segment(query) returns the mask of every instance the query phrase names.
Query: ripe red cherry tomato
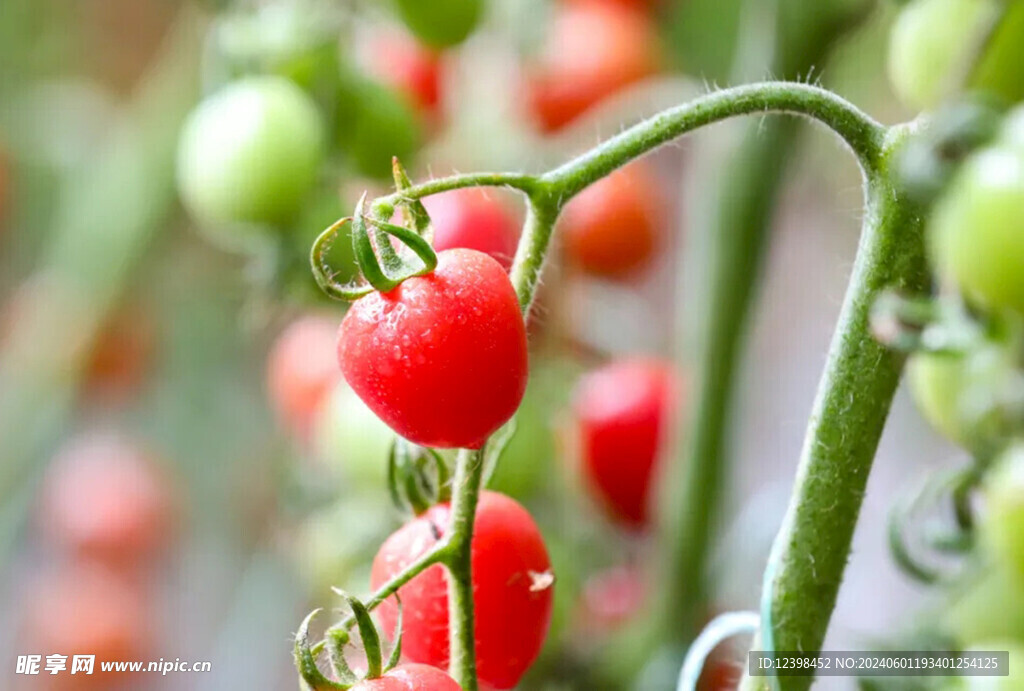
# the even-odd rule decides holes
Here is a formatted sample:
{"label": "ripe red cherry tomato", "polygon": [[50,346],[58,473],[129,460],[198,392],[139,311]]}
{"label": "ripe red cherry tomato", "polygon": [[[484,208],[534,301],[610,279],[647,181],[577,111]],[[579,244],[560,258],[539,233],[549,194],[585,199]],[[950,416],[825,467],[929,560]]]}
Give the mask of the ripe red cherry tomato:
{"label": "ripe red cherry tomato", "polygon": [[168,479],[162,470],[132,442],[111,434],[95,434],[74,439],[56,456],[47,472],[41,497],[41,520],[43,528],[55,542],[79,555],[113,566],[134,566],[151,558],[166,546],[172,526],[174,500],[168,489]]}
{"label": "ripe red cherry tomato", "polygon": [[537,64],[530,70],[528,100],[538,124],[544,131],[556,131],[572,121],[595,104],[623,88],[656,72],[660,63],[656,28],[644,12],[623,5],[597,0],[579,0],[558,7]]}
{"label": "ripe red cherry tomato", "polygon": [[499,198],[479,190],[466,189],[447,192],[426,198],[424,203],[431,217],[434,233],[434,246],[437,251],[456,248],[471,249],[486,253],[498,261],[506,271],[510,268],[515,254],[520,231],[518,220]]}
{"label": "ripe red cherry tomato", "polygon": [[411,663],[398,666],[379,678],[360,682],[353,687],[353,691],[460,691],[461,687],[446,673],[432,666],[420,664]]}
{"label": "ripe red cherry tomato", "polygon": [[334,354],[337,329],[332,320],[314,316],[307,316],[299,319],[288,326],[278,338],[272,347],[268,361],[268,390],[272,405],[285,425],[295,434],[304,439],[308,436],[321,405],[340,379]]}
{"label": "ripe red cherry tomato", "polygon": [[368,53],[364,62],[369,73],[407,96],[421,112],[431,117],[438,117],[441,103],[441,56],[437,51],[421,44],[406,34],[395,31],[377,34],[370,43]]}
{"label": "ripe red cherry tomato", "polygon": [[643,163],[634,163],[593,184],[569,202],[559,224],[567,260],[589,274],[610,278],[623,278],[645,266],[652,257],[657,246],[665,212],[655,177]]}
{"label": "ripe red cherry tomato", "polygon": [[455,249],[439,252],[437,270],[425,276],[409,278],[387,294],[375,292],[355,301],[342,322],[338,339],[338,358],[346,381],[372,411],[401,436],[420,445],[438,448],[477,448],[513,415],[523,397],[528,375],[527,337],[515,292],[502,266],[488,255],[473,250]]}
{"label": "ripe red cherry tomato", "polygon": [[649,489],[658,459],[662,455],[666,431],[673,414],[675,394],[674,376],[669,365],[652,360],[628,359],[615,362],[584,376],[577,385],[574,403],[582,461],[590,482],[603,502],[616,518],[631,526],[642,527],[648,522],[650,510]]}
{"label": "ripe red cherry tomato", "polygon": [[[54,572],[35,576],[25,599],[24,631],[18,638],[31,650],[43,655],[58,654],[67,656],[66,670],[54,676],[42,672],[40,681],[49,681],[53,686],[37,686],[32,688],[69,689],[111,689],[129,682],[131,674],[101,671],[101,662],[151,659],[154,649],[153,614],[147,604],[146,593],[137,579],[125,578],[95,565],[73,564]],[[71,673],[74,655],[95,655],[93,674]]]}
{"label": "ripe red cherry tomato", "polygon": [[[540,652],[550,622],[553,588],[549,557],[539,530],[528,512],[510,497],[486,490],[480,497],[471,547],[475,614],[475,635],[478,672],[481,683],[496,689],[512,689]],[[418,575],[399,590],[404,612],[403,652],[408,659],[446,668],[449,660],[448,603],[447,575],[442,566],[436,565]],[[398,530],[383,544],[374,561],[371,574],[372,587],[377,588],[437,542],[449,529],[451,507],[448,503],[433,507]],[[383,629],[391,636],[397,621],[397,604],[389,599],[378,610]]]}
{"label": "ripe red cherry tomato", "polygon": [[584,610],[584,621],[588,629],[598,629],[604,631],[615,629],[625,623],[638,612],[644,601],[647,589],[643,575],[636,567],[618,566],[594,574],[585,581],[582,596],[582,603]]}

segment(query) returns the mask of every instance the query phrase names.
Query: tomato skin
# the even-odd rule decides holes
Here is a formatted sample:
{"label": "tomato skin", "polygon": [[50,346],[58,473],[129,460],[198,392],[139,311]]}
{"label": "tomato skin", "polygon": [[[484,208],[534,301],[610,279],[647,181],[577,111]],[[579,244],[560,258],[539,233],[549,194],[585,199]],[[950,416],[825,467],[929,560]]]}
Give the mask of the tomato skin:
{"label": "tomato skin", "polygon": [[527,100],[538,125],[544,132],[554,132],[564,127],[597,103],[627,86],[650,76],[658,71],[660,60],[656,30],[650,18],[643,12],[622,5],[596,0],[580,1],[558,6],[538,62],[529,71]]}
{"label": "tomato skin", "polygon": [[284,223],[296,213],[304,197],[314,184],[323,152],[323,124],[315,104],[299,87],[282,77],[260,76],[239,80],[203,100],[188,118],[181,135],[178,154],[178,182],[182,200],[191,213],[203,223]]}
{"label": "tomato skin", "polygon": [[441,104],[441,56],[437,51],[422,45],[406,34],[395,32],[376,35],[370,45],[369,54],[365,61],[368,72],[406,95],[422,113],[431,117],[438,117]]}
{"label": "tomato skin", "polygon": [[611,514],[628,526],[642,528],[650,521],[650,484],[659,458],[663,451],[665,434],[673,414],[675,394],[674,376],[669,365],[654,360],[626,359],[611,363],[582,377],[575,390],[574,408],[583,465],[590,483]]}
{"label": "tomato skin", "polygon": [[998,6],[990,0],[915,0],[901,10],[892,28],[889,47],[888,67],[889,77],[894,89],[902,101],[917,109],[927,109],[936,106],[956,86],[958,79],[956,72],[963,64]]}
{"label": "tomato skin", "polygon": [[967,366],[962,357],[954,355],[933,354],[921,352],[912,355],[907,362],[907,378],[912,396],[918,409],[929,423],[947,438],[961,445],[966,441],[967,436],[964,430],[960,413],[960,400],[967,384],[965,380]]}
{"label": "tomato skin", "polygon": [[353,691],[461,691],[461,687],[446,673],[432,666],[413,663],[399,665],[379,678],[360,682],[353,687]]}
{"label": "tomato skin", "polygon": [[1024,235],[1020,231],[1019,222],[1024,216],[1024,153],[1005,148],[989,148],[975,154],[963,164],[946,192],[934,209],[929,228],[929,244],[934,267],[939,273],[952,278],[967,296],[991,308],[1009,308],[1024,314],[1024,274],[1019,270],[1024,263]]}
{"label": "tomato skin", "polygon": [[[543,576],[550,573],[550,560],[539,530],[527,510],[506,495],[484,490],[478,505],[471,548],[472,560],[477,665],[480,682],[496,689],[512,689],[539,654],[550,623],[553,589],[550,583],[544,583]],[[449,659],[448,607],[447,575],[442,565],[435,565],[418,575],[398,591],[403,607],[403,653],[409,659],[446,669]],[[383,544],[374,561],[371,574],[371,586],[377,588],[437,542],[449,529],[452,508],[447,503],[435,506],[403,526]],[[383,629],[392,636],[396,623],[398,609],[392,598],[377,608]]]}
{"label": "tomato skin", "polygon": [[1017,444],[1006,450],[987,474],[983,483],[984,508],[979,523],[979,532],[982,543],[993,557],[1012,574],[1018,584],[1024,584],[1024,446]]}
{"label": "tomato skin", "polygon": [[[388,456],[395,438],[394,434],[342,380],[331,392],[318,411],[313,427],[313,447],[319,459],[328,466],[338,471],[345,481],[359,487],[385,490]],[[332,369],[337,372],[337,366],[332,347]]]}
{"label": "tomato skin", "polygon": [[332,319],[316,316],[305,316],[291,323],[278,337],[272,346],[268,357],[267,384],[270,401],[280,419],[289,431],[303,439],[308,438],[319,410],[340,379],[334,355],[336,328]]}
{"label": "tomato skin", "polygon": [[394,0],[399,14],[411,32],[426,44],[440,48],[455,45],[465,40],[477,26],[483,14],[484,6],[483,0],[433,0],[426,2],[419,0]]}
{"label": "tomato skin", "polygon": [[42,528],[54,542],[87,560],[117,568],[133,568],[150,560],[166,547],[172,530],[174,502],[166,475],[147,454],[130,441],[112,434],[93,433],[76,438],[58,452],[47,471],[43,486],[40,506]]}
{"label": "tomato skin", "polygon": [[438,253],[438,267],[429,275],[410,278],[385,295],[376,291],[354,302],[341,324],[338,340],[338,359],[346,381],[375,414],[402,436],[417,444],[437,448],[477,448],[513,415],[523,397],[528,376],[527,337],[516,294],[505,271],[493,258],[475,250],[453,249]]}
{"label": "tomato skin", "polygon": [[480,190],[466,189],[443,193],[426,198],[424,203],[431,217],[434,233],[433,247],[438,251],[457,248],[473,249],[487,254],[499,262],[506,271],[510,268],[516,251],[520,230],[517,219],[500,200]]}
{"label": "tomato skin", "polygon": [[588,274],[605,278],[622,279],[639,270],[649,263],[660,243],[661,227],[664,215],[664,208],[653,174],[641,163],[634,163],[593,184],[568,203],[560,223],[560,231],[568,261]]}

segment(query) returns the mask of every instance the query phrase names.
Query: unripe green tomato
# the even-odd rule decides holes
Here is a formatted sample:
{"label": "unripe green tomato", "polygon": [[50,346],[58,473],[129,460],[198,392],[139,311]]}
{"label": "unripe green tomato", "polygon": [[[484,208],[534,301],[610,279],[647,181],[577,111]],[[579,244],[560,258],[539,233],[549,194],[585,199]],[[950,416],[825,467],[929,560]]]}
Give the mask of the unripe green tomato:
{"label": "unripe green tomato", "polygon": [[970,157],[958,172],[949,188],[934,208],[929,230],[929,245],[934,268],[942,275],[953,279],[965,295],[991,308],[1009,308],[1024,314],[1024,233],[1020,224],[1024,216],[1024,152],[1002,147],[986,149]]}
{"label": "unripe green tomato", "polygon": [[927,421],[940,433],[953,442],[962,443],[966,440],[959,410],[959,402],[966,385],[966,367],[962,356],[920,352],[911,356],[907,363],[907,375],[909,387],[913,398],[919,410]]}
{"label": "unripe green tomato", "polygon": [[414,106],[407,98],[389,86],[364,78],[353,78],[342,90],[337,117],[337,135],[340,146],[348,155],[357,171],[362,174],[380,179],[390,179],[392,174],[392,158],[396,156],[404,163],[408,163],[420,146],[423,137],[422,124]]}
{"label": "unripe green tomato", "polygon": [[339,472],[346,484],[383,489],[386,484],[388,460],[395,435],[362,401],[343,381],[329,397],[314,423],[313,440],[315,452],[322,461]]}
{"label": "unripe green tomato", "polygon": [[370,564],[374,554],[391,529],[391,505],[376,496],[347,495],[332,505],[306,518],[298,528],[293,545],[298,570],[309,587],[310,592],[320,599],[329,595],[331,587],[360,590],[368,580]]}
{"label": "unripe green tomato", "polygon": [[983,480],[983,492],[984,502],[979,523],[979,532],[982,543],[994,560],[1016,578],[1019,585],[1024,588],[1024,444],[1018,443],[1005,450]]}
{"label": "unripe green tomato", "polygon": [[920,109],[929,109],[938,104],[957,84],[981,33],[985,30],[998,8],[997,0],[915,0],[901,10],[892,28],[889,46],[888,73],[895,92],[907,105]]}
{"label": "unripe green tomato", "polygon": [[323,153],[323,125],[315,103],[298,87],[282,77],[261,76],[248,78],[233,83],[203,100],[190,115],[183,129],[178,150],[178,184],[182,199],[189,211],[201,222],[215,224],[243,223],[280,224],[292,217],[315,182]]}
{"label": "unripe green tomato", "polygon": [[441,48],[461,43],[476,28],[483,14],[484,0],[395,0],[396,7],[402,19],[412,33],[425,43],[435,47]]}
{"label": "unripe green tomato", "polygon": [[996,564],[993,568],[979,570],[977,581],[967,584],[963,592],[957,592],[957,597],[945,607],[942,613],[941,628],[953,636],[963,645],[977,645],[982,641],[998,639],[1009,639],[1024,640],[1024,590],[1013,576]]}

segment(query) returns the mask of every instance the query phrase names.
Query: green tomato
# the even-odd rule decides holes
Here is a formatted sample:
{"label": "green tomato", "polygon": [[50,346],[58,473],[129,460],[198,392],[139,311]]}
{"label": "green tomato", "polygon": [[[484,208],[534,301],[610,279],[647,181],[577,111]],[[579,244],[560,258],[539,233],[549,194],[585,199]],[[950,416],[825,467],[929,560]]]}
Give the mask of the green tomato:
{"label": "green tomato", "polygon": [[988,148],[970,157],[958,172],[947,192],[937,204],[932,215],[929,242],[934,267],[942,275],[953,279],[965,295],[993,308],[1007,307],[1024,314],[1024,233],[1020,224],[1024,216],[1024,153],[1005,148]]}
{"label": "green tomato", "polygon": [[1024,586],[1024,444],[1017,444],[1012,446],[1001,455],[994,466],[986,475],[983,482],[984,505],[979,524],[979,532],[982,544],[994,559]]}
{"label": "green tomato", "polygon": [[313,443],[316,454],[323,462],[336,469],[345,480],[356,486],[383,490],[386,486],[388,458],[395,435],[362,401],[343,381],[331,394],[314,422]]}
{"label": "green tomato", "polygon": [[907,377],[912,396],[919,410],[928,422],[938,431],[952,441],[961,444],[966,440],[959,408],[959,401],[967,383],[963,356],[925,353],[921,352],[912,355],[907,364]]}
{"label": "green tomato", "polygon": [[972,91],[979,91],[1007,104],[1015,103],[1024,98],[1024,72],[1020,69],[1024,61],[1024,3],[1016,2],[1004,2],[1001,16],[993,33],[987,38],[983,54],[971,73],[970,87]]}
{"label": "green tomato", "polygon": [[976,645],[982,641],[997,639],[1009,639],[1024,640],[1024,589],[1008,571],[997,566],[979,573],[979,578],[942,610],[941,628],[965,645]]}
{"label": "green tomato", "polygon": [[183,202],[191,213],[203,223],[216,224],[252,223],[259,224],[281,224],[292,217],[315,182],[323,153],[323,125],[315,103],[298,87],[282,77],[261,76],[243,79],[204,99],[188,118],[180,139],[178,155],[178,184]]}
{"label": "green tomato", "polygon": [[442,48],[460,43],[468,37],[478,24],[483,13],[484,5],[482,0],[395,0],[396,7],[402,19],[412,33],[425,43],[435,47]]}
{"label": "green tomato", "polygon": [[314,596],[320,599],[328,596],[332,586],[359,591],[368,580],[369,566],[376,551],[391,529],[391,505],[374,497],[346,496],[333,505],[306,518],[299,526],[293,543],[294,556],[298,569]]}
{"label": "green tomato", "polygon": [[947,95],[956,84],[980,36],[999,9],[995,0],[916,0],[901,10],[892,28],[889,47],[888,70],[891,83],[898,96],[910,106],[921,109],[933,108]]}
{"label": "green tomato", "polygon": [[407,98],[386,85],[365,78],[354,78],[342,90],[337,117],[338,140],[341,147],[349,156],[356,170],[362,174],[380,179],[390,179],[392,174],[392,158],[396,156],[406,164],[419,148],[423,136],[421,123],[415,107]]}

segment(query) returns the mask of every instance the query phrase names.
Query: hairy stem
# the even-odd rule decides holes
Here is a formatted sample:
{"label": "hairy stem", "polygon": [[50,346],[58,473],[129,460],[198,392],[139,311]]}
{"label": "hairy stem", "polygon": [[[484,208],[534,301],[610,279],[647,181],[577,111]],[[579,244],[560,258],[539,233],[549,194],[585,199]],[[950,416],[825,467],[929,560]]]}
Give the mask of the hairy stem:
{"label": "hairy stem", "polygon": [[[893,130],[879,170],[867,176],[867,204],[863,230],[854,269],[812,411],[789,508],[768,560],[762,603],[761,646],[771,650],[820,650],[843,576],[868,477],[905,357],[875,341],[869,330],[869,311],[878,294],[886,288],[921,293],[927,286],[920,212],[894,188],[885,163],[907,131]],[[778,684],[787,689],[807,689],[813,677],[778,677]],[[769,688],[767,678],[745,679],[744,688]]]}
{"label": "hairy stem", "polygon": [[453,485],[452,517],[445,562],[449,570],[450,665],[452,674],[464,691],[478,691],[478,685],[476,673],[471,548],[476,509],[479,498],[484,461],[483,449],[474,451],[462,450],[458,456]]}

